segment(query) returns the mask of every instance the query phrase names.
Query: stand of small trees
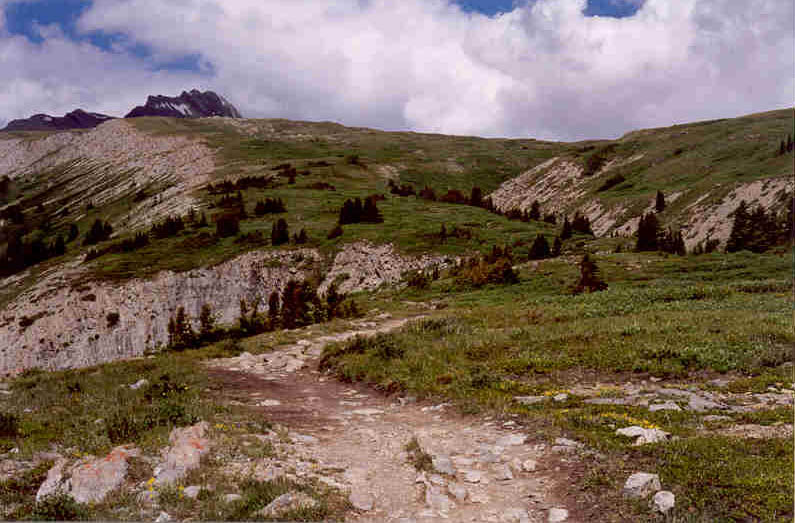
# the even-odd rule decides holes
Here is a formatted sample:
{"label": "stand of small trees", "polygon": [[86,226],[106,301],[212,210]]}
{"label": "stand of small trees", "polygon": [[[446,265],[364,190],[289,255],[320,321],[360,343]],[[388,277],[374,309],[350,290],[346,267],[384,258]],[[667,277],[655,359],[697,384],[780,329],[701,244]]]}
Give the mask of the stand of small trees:
{"label": "stand of small trees", "polygon": [[357,223],[383,223],[383,218],[377,206],[375,196],[370,196],[363,201],[359,198],[351,199],[346,200],[340,210],[338,224],[343,225]]}
{"label": "stand of small trees", "polygon": [[94,245],[109,238],[113,231],[111,224],[98,219],[97,218],[92,225],[83,242],[84,246]]}
{"label": "stand of small trees", "polygon": [[290,237],[287,222],[282,218],[273,224],[271,234],[271,242],[273,246],[281,245],[289,242]]}
{"label": "stand of small trees", "polygon": [[762,253],[774,246],[792,241],[793,233],[793,210],[791,204],[785,219],[781,218],[771,211],[767,212],[763,207],[759,206],[752,211],[748,208],[747,204],[743,199],[735,211],[732,229],[726,247],[726,252],[734,252],[745,250],[757,253]]}
{"label": "stand of small trees", "polygon": [[513,257],[510,247],[501,248],[495,245],[490,253],[481,257],[473,257],[463,263],[452,271],[457,283],[467,286],[480,287],[487,284],[512,284],[518,282],[518,277],[513,270]]}
{"label": "stand of small trees", "polygon": [[182,217],[178,216],[174,217],[170,216],[161,221],[163,222],[153,224],[151,228],[151,235],[158,239],[162,239],[175,236],[185,229],[185,224]]}
{"label": "stand of small trees", "polygon": [[286,212],[286,208],[281,198],[267,198],[263,201],[258,201],[254,210],[255,215],[260,216],[267,214],[277,214]]}

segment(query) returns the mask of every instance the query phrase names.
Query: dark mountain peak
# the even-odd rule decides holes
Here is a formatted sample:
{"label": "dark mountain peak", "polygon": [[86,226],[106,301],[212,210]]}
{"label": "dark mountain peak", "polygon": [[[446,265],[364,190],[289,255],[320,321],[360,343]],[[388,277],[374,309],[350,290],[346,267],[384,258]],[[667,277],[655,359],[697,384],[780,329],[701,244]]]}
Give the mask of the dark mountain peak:
{"label": "dark mountain peak", "polygon": [[124,117],[129,118],[145,116],[163,116],[181,118],[194,118],[214,116],[223,116],[237,118],[242,117],[237,109],[224,98],[212,91],[202,92],[194,88],[191,92],[183,91],[178,97],[169,97],[161,95],[149,96],[145,105],[136,107]]}
{"label": "dark mountain peak", "polygon": [[19,119],[13,120],[4,128],[0,131],[44,131],[78,129],[88,129],[94,127],[114,117],[103,114],[87,112],[81,109],[77,109],[61,117],[55,117],[42,113],[36,114],[26,119]]}

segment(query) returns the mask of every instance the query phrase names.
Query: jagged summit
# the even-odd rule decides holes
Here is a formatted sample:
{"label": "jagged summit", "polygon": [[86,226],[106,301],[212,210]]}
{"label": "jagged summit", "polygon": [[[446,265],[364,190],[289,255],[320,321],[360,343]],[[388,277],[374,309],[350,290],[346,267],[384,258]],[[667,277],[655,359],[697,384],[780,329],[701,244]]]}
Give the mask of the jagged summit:
{"label": "jagged summit", "polygon": [[61,117],[55,117],[45,114],[36,114],[26,119],[20,119],[12,120],[2,131],[43,131],[92,128],[114,117],[98,113],[87,112],[81,109],[77,109]]}
{"label": "jagged summit", "polygon": [[241,118],[239,111],[226,99],[212,91],[201,92],[195,89],[188,92],[184,91],[177,97],[169,97],[161,95],[149,96],[145,105],[136,107],[124,117],[129,118],[145,116],[161,116],[183,118],[194,118],[214,116],[224,116],[236,118]]}

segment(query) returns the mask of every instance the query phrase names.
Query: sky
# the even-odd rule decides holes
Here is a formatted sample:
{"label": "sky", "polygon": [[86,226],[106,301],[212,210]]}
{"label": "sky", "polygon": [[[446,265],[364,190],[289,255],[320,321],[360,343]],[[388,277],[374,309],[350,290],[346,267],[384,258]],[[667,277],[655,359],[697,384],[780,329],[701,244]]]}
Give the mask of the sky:
{"label": "sky", "polygon": [[189,89],[212,90],[229,99],[245,116],[337,121],[345,125],[463,135],[518,137],[571,141],[588,138],[614,138],[635,129],[747,114],[792,106],[795,99],[795,9],[791,0],[369,0],[0,0],[0,128],[10,120],[38,113],[61,115],[78,108],[121,117],[151,94],[175,95]]}

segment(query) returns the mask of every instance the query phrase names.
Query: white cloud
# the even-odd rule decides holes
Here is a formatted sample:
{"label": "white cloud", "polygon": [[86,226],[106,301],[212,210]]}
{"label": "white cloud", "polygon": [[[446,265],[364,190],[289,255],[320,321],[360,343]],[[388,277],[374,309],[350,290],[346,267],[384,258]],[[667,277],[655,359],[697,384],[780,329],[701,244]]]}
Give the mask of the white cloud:
{"label": "white cloud", "polygon": [[[622,19],[584,17],[585,0],[537,0],[492,18],[464,12],[444,0],[110,0],[96,0],[77,25],[82,31],[118,32],[153,49],[155,62],[194,53],[212,65],[213,76],[172,72],[150,73],[139,60],[71,43],[55,34],[41,47],[17,42],[19,56],[38,58],[57,70],[48,72],[23,68],[24,74],[13,74],[19,92],[35,93],[50,86],[67,110],[76,104],[71,97],[119,108],[117,114],[144,100],[146,94],[176,94],[184,88],[209,87],[225,95],[248,116],[335,120],[345,124],[462,134],[525,136],[556,139],[616,136],[631,129],[766,110],[791,105],[795,91],[792,51],[795,42],[792,3],[778,0],[679,0],[646,0],[634,16]],[[41,94],[32,94],[10,107],[0,86],[0,114],[41,112]],[[64,57],[88,62],[77,75],[56,63]],[[14,38],[0,38],[0,67],[12,72],[3,62],[4,50]]]}

